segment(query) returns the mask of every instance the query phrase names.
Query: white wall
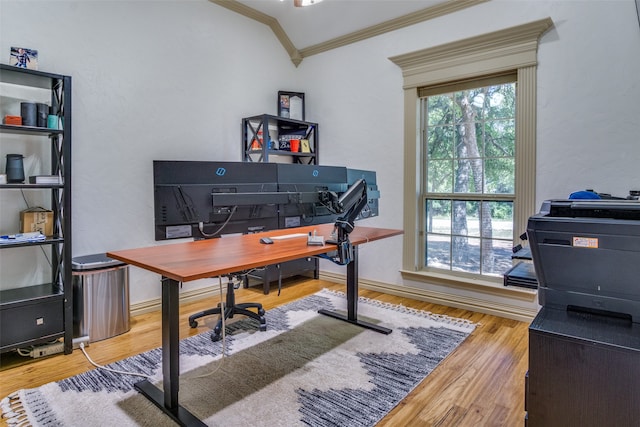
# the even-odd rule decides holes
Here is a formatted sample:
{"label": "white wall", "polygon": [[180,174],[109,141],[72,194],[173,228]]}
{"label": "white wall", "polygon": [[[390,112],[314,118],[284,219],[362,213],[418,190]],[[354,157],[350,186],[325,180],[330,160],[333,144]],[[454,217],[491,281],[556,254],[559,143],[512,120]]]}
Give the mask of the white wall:
{"label": "white wall", "polygon": [[[1,1],[0,33],[2,62],[8,63],[10,45],[39,49],[39,70],[71,75],[73,79],[73,152],[72,156],[73,256],[155,244],[153,220],[152,160],[241,160],[241,118],[265,112],[276,113],[277,90],[301,90],[295,68],[271,31],[267,27],[204,0],[180,1]],[[135,303],[160,296],[157,276],[131,267],[131,302]],[[197,287],[203,283],[188,283],[184,288]],[[6,277],[9,269],[3,269],[2,277]]]}
{"label": "white wall", "polygon": [[[381,217],[367,221],[367,225],[402,228],[403,156],[402,72],[386,58],[544,18],[551,17],[556,26],[542,37],[539,50],[537,200],[565,196],[572,191],[589,187],[620,195],[640,186],[635,168],[640,157],[639,85],[640,65],[640,30],[633,0],[588,1],[494,0],[470,9],[305,59],[296,70],[268,28],[205,1],[105,1],[45,2],[0,0],[0,52],[8,53],[10,45],[39,48],[41,69],[74,76],[73,185],[74,256],[153,244],[151,161],[155,159],[187,159],[240,160],[240,118],[258,113],[275,111],[275,93],[281,89],[306,92],[307,120],[320,122],[320,163],[376,170],[381,194]],[[360,272],[362,278],[400,285],[421,287],[400,278],[402,243],[399,237],[362,246]],[[158,297],[157,276],[132,268],[132,303]],[[340,271],[329,263],[323,263],[323,269]]]}
{"label": "white wall", "polygon": [[[537,206],[545,199],[566,197],[573,191],[588,188],[623,196],[631,189],[640,189],[637,171],[640,154],[640,28],[633,0],[586,1],[494,0],[466,10],[306,59],[299,67],[301,72],[314,77],[306,80],[305,89],[311,101],[309,111],[322,125],[322,162],[344,164],[376,170],[381,191],[380,216],[372,225],[402,228],[403,182],[403,100],[401,71],[386,58],[550,17],[556,25],[540,40],[538,77]],[[363,246],[360,261],[361,277],[388,283],[430,289],[436,292],[455,293],[465,298],[486,298],[472,292],[403,281],[398,272],[402,256],[402,238],[394,238]],[[534,308],[536,303],[497,298],[497,303]],[[324,269],[335,270],[330,264],[323,264]]]}

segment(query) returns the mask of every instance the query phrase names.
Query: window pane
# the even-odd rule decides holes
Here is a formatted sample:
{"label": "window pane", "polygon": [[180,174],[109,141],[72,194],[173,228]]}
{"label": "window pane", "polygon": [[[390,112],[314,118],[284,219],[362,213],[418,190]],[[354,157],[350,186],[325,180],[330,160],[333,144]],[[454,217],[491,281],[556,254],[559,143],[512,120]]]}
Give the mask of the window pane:
{"label": "window pane", "polygon": [[[511,255],[512,253],[512,241],[498,240],[483,240],[483,245],[485,246],[482,251],[482,274],[501,276],[512,267]],[[489,245],[491,249],[488,250]]]}
{"label": "window pane", "polygon": [[429,192],[436,193],[452,193],[453,164],[451,160],[435,160],[428,162],[428,175],[427,188]]}
{"label": "window pane", "polygon": [[479,202],[473,201],[453,201],[454,213],[452,231],[452,235],[471,236],[480,237]]}
{"label": "window pane", "polygon": [[484,124],[485,148],[485,155],[488,157],[513,157],[515,154],[515,122],[512,118],[508,120],[500,120],[487,122]]}
{"label": "window pane", "polygon": [[454,107],[453,100],[450,94],[443,94],[445,95],[432,96],[428,98],[427,109],[427,124],[429,127],[454,123]]}
{"label": "window pane", "polygon": [[461,159],[455,162],[454,193],[482,193],[482,172],[483,168],[481,159]]}
{"label": "window pane", "polygon": [[426,226],[426,232],[430,233],[451,234],[451,202],[447,200],[437,200],[427,200],[426,204],[427,220],[425,224]]}
{"label": "window pane", "polygon": [[[473,122],[468,125],[464,125],[462,124],[456,127],[455,133],[456,141],[456,149],[455,156],[459,158],[478,158],[482,156],[484,151],[482,123],[477,122]],[[465,140],[465,136],[468,136],[469,141]]]}
{"label": "window pane", "polygon": [[485,97],[485,119],[490,120],[502,118],[513,118],[515,115],[515,83],[511,83],[495,86],[490,86],[486,88]]}
{"label": "window pane", "polygon": [[444,235],[427,234],[425,254],[428,254],[426,260],[426,266],[450,270],[451,262],[450,254],[451,252],[451,238]]}
{"label": "window pane", "polygon": [[452,238],[452,270],[473,273],[480,273],[480,238],[473,238],[458,236]]}
{"label": "window pane", "polygon": [[437,126],[428,129],[428,159],[449,159],[453,157],[454,151],[454,126]]}
{"label": "window pane", "polygon": [[486,175],[485,176],[485,187],[484,192],[487,194],[514,194],[515,190],[515,158],[505,158],[503,159],[487,159],[485,162]]}
{"label": "window pane", "polygon": [[[490,238],[495,238],[512,240],[513,236],[513,202],[484,202],[483,205],[488,206],[491,225],[491,231],[485,226],[481,237]],[[483,212],[483,217],[487,216]]]}

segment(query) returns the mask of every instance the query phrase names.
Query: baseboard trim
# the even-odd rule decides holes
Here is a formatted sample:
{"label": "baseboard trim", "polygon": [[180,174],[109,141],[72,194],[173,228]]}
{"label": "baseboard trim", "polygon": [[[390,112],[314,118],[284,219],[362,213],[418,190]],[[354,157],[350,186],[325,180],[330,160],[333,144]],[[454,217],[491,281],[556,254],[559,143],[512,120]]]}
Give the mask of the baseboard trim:
{"label": "baseboard trim", "polygon": [[[505,304],[474,297],[453,294],[418,288],[388,284],[367,279],[359,279],[359,287],[365,289],[427,302],[488,314],[529,323],[533,320],[537,313],[537,309],[529,309],[513,305]],[[340,274],[329,272],[320,272],[319,278],[336,283],[346,284],[346,276]]]}
{"label": "baseboard trim", "polygon": [[[408,298],[442,305],[484,313],[515,320],[530,323],[537,314],[537,310],[499,303],[478,298],[458,295],[411,287],[395,285],[366,279],[359,279],[359,287],[365,289]],[[210,286],[184,292],[180,294],[180,303],[190,302],[207,298],[216,298],[219,294],[218,286]],[[161,297],[131,305],[130,312],[132,316],[160,310],[161,306]],[[346,284],[346,276],[342,274],[320,271],[319,279],[341,284]]]}
{"label": "baseboard trim", "polygon": [[[219,290],[217,285],[209,286],[193,290],[182,292],[179,298],[180,304],[184,302],[190,302],[207,298],[217,298],[219,295]],[[134,316],[150,312],[161,310],[162,302],[161,298],[156,298],[154,299],[130,305],[130,312],[131,316]],[[224,291],[226,294],[226,287]]]}

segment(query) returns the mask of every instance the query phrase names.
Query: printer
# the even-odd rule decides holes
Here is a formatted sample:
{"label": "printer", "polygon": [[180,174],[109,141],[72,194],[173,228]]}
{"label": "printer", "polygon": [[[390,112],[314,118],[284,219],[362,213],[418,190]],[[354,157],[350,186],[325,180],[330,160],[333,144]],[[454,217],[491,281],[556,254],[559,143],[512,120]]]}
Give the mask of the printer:
{"label": "printer", "polygon": [[540,305],[588,311],[630,319],[633,323],[640,323],[640,202],[636,200],[548,200],[543,203],[539,213],[529,218],[527,226],[527,236],[539,285],[538,296]]}

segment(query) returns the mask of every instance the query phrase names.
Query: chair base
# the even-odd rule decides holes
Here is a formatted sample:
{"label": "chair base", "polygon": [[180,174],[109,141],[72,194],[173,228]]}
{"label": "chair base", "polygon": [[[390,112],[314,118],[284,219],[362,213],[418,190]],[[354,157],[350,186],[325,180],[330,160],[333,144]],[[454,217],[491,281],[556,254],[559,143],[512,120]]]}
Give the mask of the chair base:
{"label": "chair base", "polygon": [[[235,288],[232,280],[229,280],[227,287],[226,301],[223,305],[219,304],[217,307],[205,310],[194,314],[189,317],[189,323],[190,327],[195,328],[199,325],[196,319],[207,316],[217,314],[220,316],[214,328],[211,338],[214,342],[220,340],[221,336],[223,320],[232,318],[237,314],[246,316],[254,319],[258,321],[260,331],[266,331],[266,326],[265,311],[260,303],[235,303]],[[256,309],[257,312],[252,311],[248,309]]]}

